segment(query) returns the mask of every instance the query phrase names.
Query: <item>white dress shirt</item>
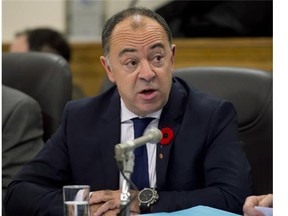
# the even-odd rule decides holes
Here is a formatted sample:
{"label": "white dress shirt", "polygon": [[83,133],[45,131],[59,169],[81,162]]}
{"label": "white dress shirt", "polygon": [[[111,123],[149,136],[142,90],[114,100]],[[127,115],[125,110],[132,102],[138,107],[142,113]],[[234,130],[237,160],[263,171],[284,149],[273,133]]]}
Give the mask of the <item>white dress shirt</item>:
{"label": "white dress shirt", "polygon": [[[122,99],[121,100],[121,143],[123,143],[134,140],[134,130],[133,123],[131,119],[136,118],[136,117],[143,118],[136,115],[127,109]],[[157,145],[154,143],[147,143],[146,145],[148,157],[148,166],[150,187],[156,188],[156,155]],[[162,109],[158,111],[150,114],[144,117],[152,117],[154,118],[146,128],[143,134],[147,131],[153,128],[158,128],[159,121],[162,110]],[[124,176],[120,175],[120,188],[122,188],[123,177]]]}

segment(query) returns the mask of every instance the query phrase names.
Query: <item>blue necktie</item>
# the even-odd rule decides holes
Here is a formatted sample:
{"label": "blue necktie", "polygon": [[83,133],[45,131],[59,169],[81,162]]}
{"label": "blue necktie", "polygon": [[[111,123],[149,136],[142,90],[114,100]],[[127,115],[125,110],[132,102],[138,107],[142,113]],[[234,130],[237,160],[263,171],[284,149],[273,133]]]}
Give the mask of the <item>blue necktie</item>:
{"label": "blue necktie", "polygon": [[[149,180],[148,159],[146,145],[142,145],[134,150],[135,157],[134,164],[134,169],[132,174],[131,179],[133,182],[138,188],[140,190],[146,187],[150,187]],[[154,118],[141,118],[143,119],[138,118],[134,118],[133,120],[132,118],[134,129],[134,138],[138,138],[138,137],[142,136],[145,129],[148,125]]]}

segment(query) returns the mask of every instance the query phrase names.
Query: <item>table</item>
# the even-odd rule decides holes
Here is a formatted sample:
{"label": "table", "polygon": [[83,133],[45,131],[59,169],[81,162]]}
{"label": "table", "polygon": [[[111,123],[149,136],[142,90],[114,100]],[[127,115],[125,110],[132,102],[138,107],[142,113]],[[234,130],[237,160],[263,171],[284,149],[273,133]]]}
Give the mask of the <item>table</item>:
{"label": "table", "polygon": [[233,213],[206,206],[198,205],[200,206],[198,206],[183,210],[172,212],[166,213],[168,212],[157,213],[145,214],[145,216],[185,216],[240,216],[240,215]]}

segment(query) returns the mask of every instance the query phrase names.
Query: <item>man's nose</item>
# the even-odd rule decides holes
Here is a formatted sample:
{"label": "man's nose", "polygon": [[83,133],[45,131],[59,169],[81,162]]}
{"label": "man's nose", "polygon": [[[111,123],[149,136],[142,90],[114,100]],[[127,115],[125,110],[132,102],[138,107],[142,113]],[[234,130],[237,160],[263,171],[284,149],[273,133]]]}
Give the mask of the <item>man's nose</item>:
{"label": "man's nose", "polygon": [[140,68],[139,77],[140,78],[144,79],[146,81],[150,81],[155,77],[155,73],[152,66],[150,65],[148,61],[143,61],[141,64]]}

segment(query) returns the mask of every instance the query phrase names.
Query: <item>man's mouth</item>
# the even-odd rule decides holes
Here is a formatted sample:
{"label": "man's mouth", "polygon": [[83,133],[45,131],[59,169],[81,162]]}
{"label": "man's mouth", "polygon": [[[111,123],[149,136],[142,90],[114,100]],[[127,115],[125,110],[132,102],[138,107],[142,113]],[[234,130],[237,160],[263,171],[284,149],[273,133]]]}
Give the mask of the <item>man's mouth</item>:
{"label": "man's mouth", "polygon": [[150,100],[155,98],[157,94],[157,91],[154,89],[145,89],[139,92],[139,93],[142,98],[146,100]]}
{"label": "man's mouth", "polygon": [[152,89],[147,89],[143,90],[139,93],[147,95],[152,93],[156,90]]}

